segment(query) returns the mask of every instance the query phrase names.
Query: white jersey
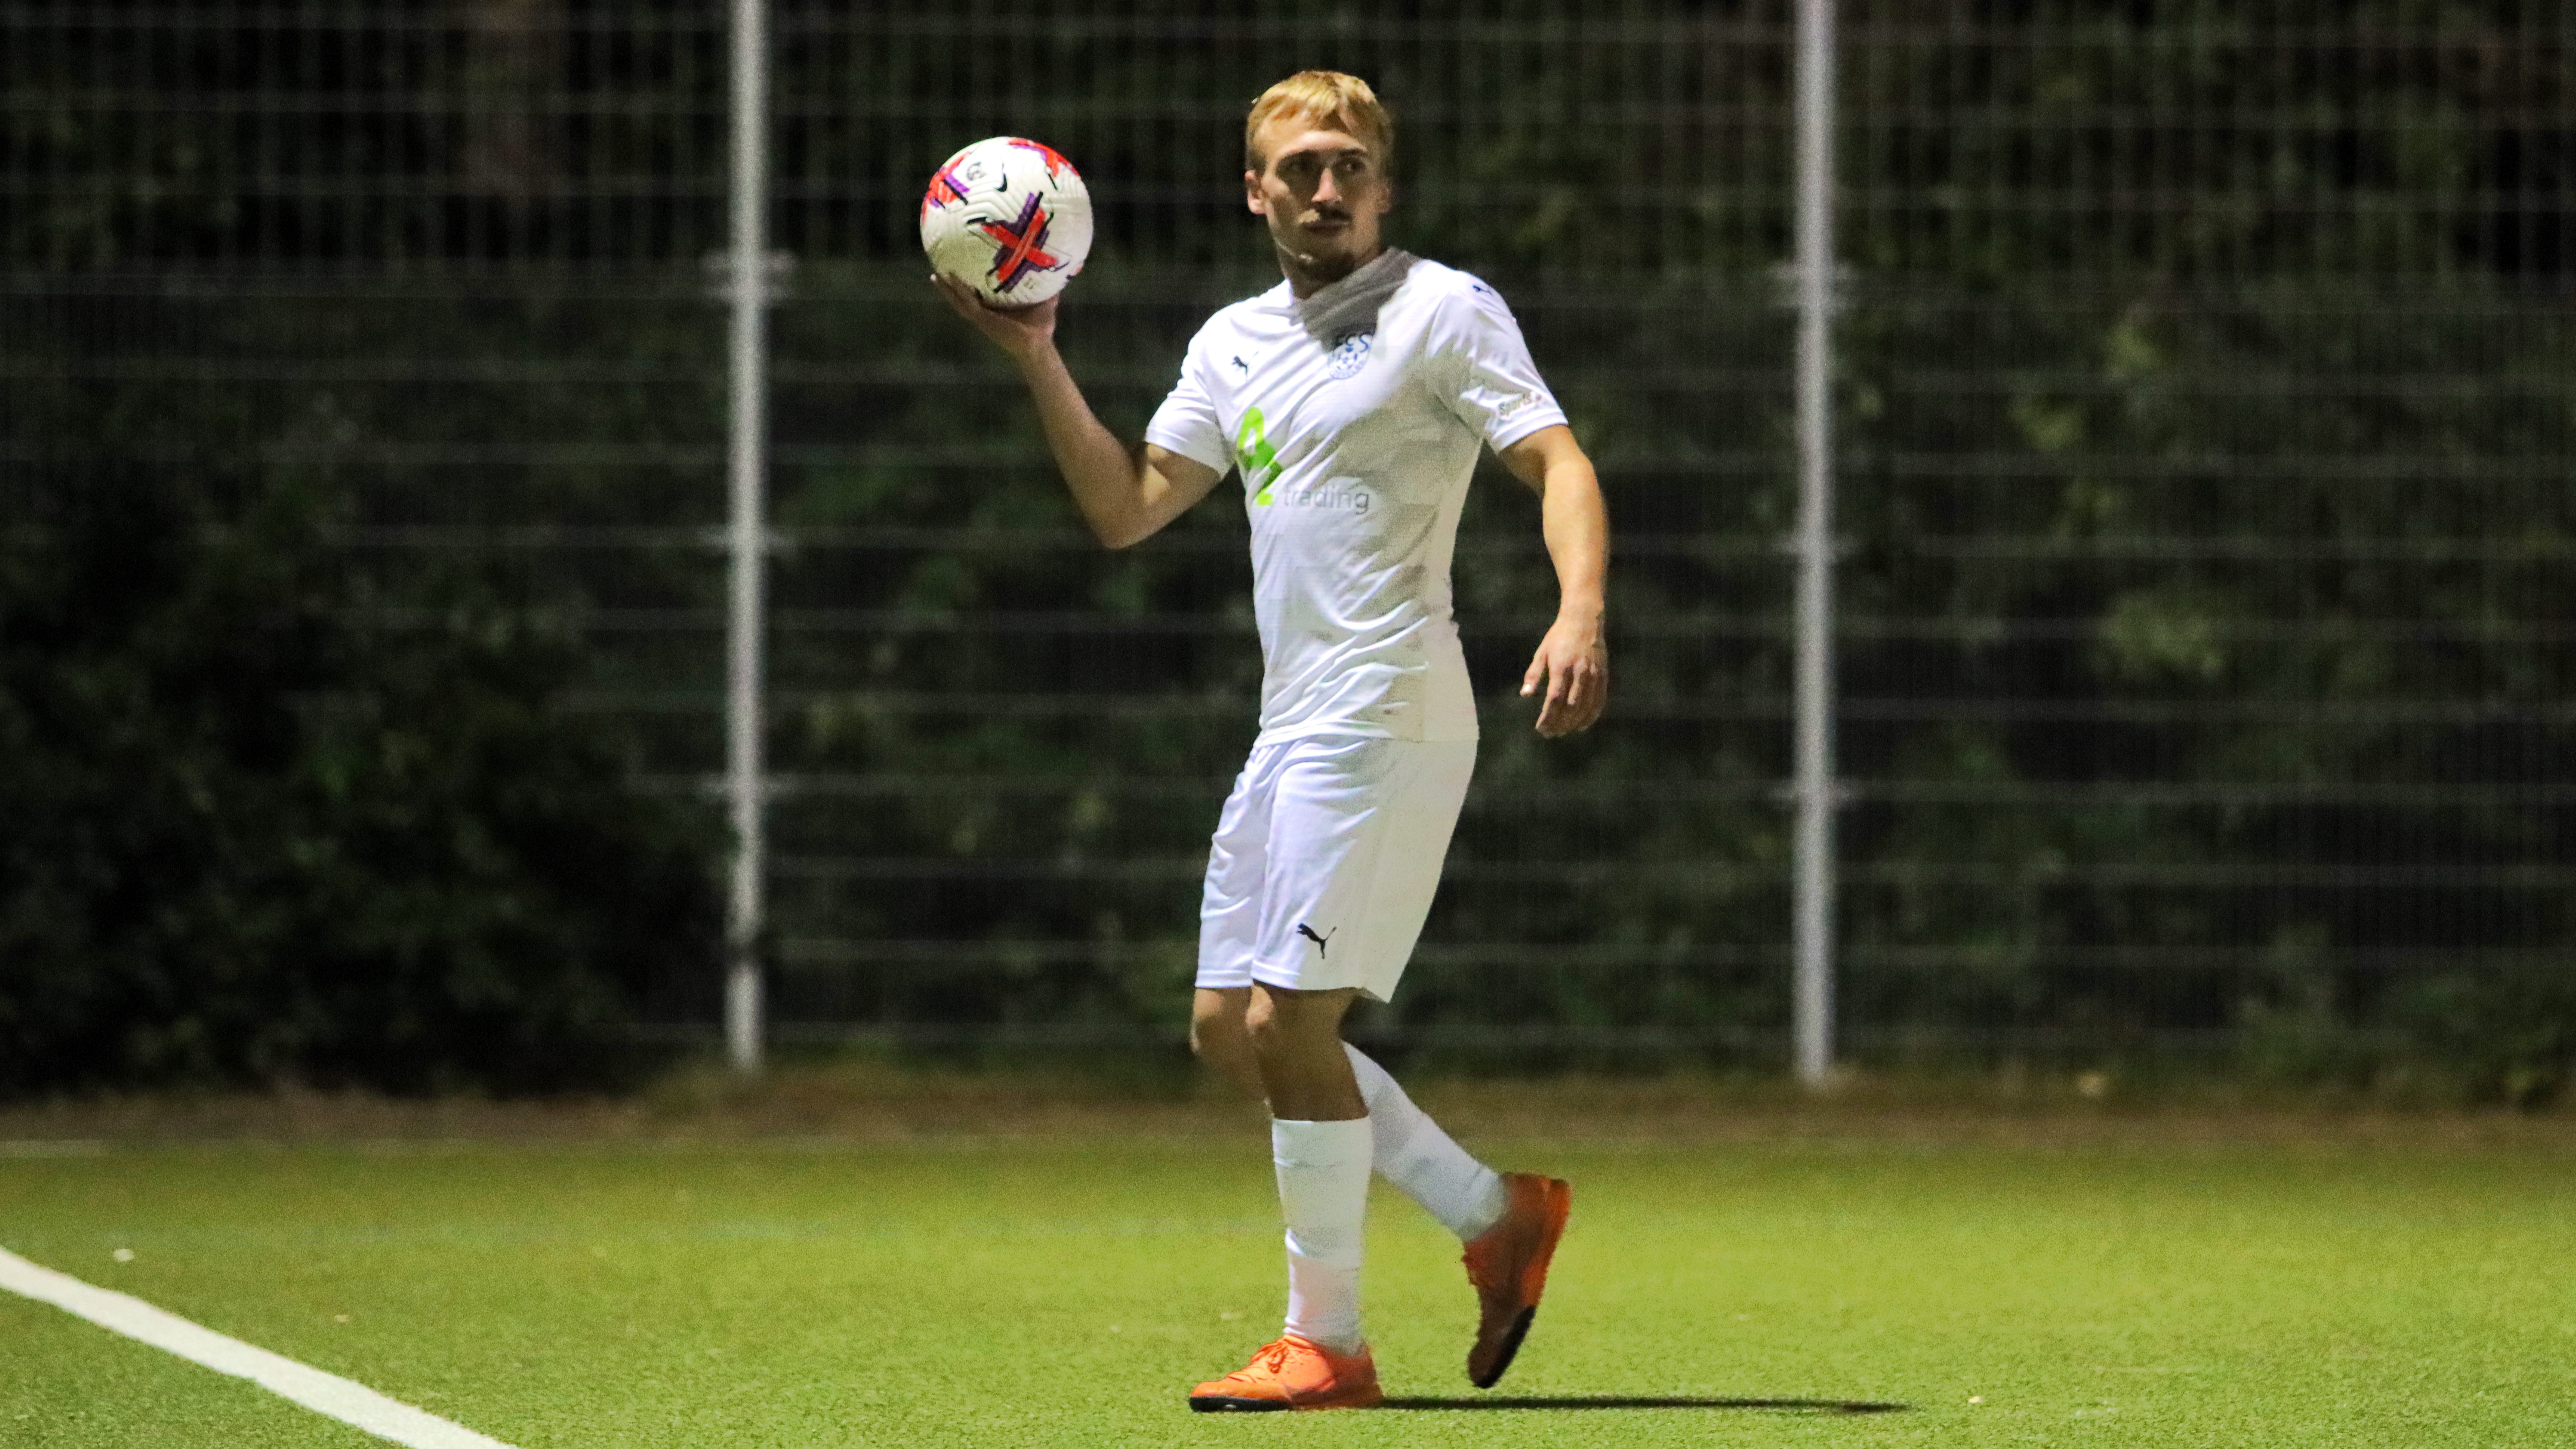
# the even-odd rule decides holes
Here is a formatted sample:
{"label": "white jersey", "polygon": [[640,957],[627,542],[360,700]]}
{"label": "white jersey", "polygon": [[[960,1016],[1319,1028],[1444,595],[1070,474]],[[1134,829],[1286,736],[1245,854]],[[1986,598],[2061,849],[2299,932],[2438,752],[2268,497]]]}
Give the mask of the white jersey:
{"label": "white jersey", "polygon": [[1513,316],[1494,290],[1470,275],[1390,248],[1345,278],[1302,300],[1286,284],[1218,311],[1191,341],[1178,383],[1145,430],[1147,441],[1215,469],[1241,472],[1251,526],[1256,615],[1266,663],[1258,745],[1323,733],[1414,740],[1474,740],[1476,708],[1452,614],[1450,571],[1457,525],[1480,448],[1500,449],[1566,419],[1536,370]]}

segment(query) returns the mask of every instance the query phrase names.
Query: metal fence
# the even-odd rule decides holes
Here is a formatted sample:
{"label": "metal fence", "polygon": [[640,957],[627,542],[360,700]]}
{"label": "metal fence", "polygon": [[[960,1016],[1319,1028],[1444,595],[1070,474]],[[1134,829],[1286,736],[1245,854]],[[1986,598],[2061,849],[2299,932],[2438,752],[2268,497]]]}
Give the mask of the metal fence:
{"label": "metal fence", "polygon": [[[2576,21],[2544,6],[2380,1],[2099,5],[1852,0],[1840,11],[1838,320],[1841,1037],[1854,1057],[2242,1052],[2288,1064],[2379,1061],[2510,1020],[2571,965],[2570,438],[2576,388],[2566,223],[2576,208]],[[771,462],[769,978],[778,1031],[990,1041],[1139,1039],[1173,1031],[1185,1011],[1204,838],[1251,733],[1257,675],[1240,514],[1215,500],[1139,551],[1105,556],[1078,533],[1013,380],[928,292],[912,230],[921,182],[956,145],[995,132],[1041,136],[1080,165],[1101,208],[1101,242],[1066,306],[1065,348],[1105,418],[1133,437],[1206,312],[1275,278],[1237,185],[1241,110],[1269,80],[1312,64],[1371,76],[1399,114],[1400,241],[1500,285],[1604,472],[1615,526],[1612,714],[1583,741],[1539,742],[1513,688],[1555,601],[1532,502],[1497,472],[1480,477],[1457,550],[1461,629],[1486,700],[1479,776],[1405,994],[1367,1027],[1439,1052],[1526,1062],[1787,1054],[1790,902],[1792,13],[1776,3],[1321,5],[786,3],[771,6]],[[235,447],[352,472],[361,502],[337,542],[398,612],[409,580],[468,559],[582,622],[593,665],[562,702],[630,730],[641,788],[713,800],[722,753],[727,35],[722,5],[518,0],[312,0],[123,6],[0,0],[7,316],[10,379],[186,388]],[[717,965],[667,1000],[674,1023],[715,1020]],[[0,441],[7,467],[79,466],[24,436]]]}

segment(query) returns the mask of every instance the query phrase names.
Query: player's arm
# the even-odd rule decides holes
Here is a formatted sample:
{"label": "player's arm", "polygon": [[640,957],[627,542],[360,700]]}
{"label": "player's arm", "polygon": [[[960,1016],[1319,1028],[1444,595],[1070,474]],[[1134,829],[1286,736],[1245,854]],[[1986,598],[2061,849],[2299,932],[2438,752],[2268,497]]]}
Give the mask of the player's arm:
{"label": "player's arm", "polygon": [[1066,367],[1053,341],[1058,299],[1051,298],[1028,307],[1003,309],[986,306],[971,290],[942,276],[932,278],[954,309],[1005,352],[1018,367],[1036,405],[1047,442],[1088,526],[1107,548],[1127,548],[1158,531],[1209,493],[1222,475],[1203,464],[1150,443],[1133,452],[1098,420]]}
{"label": "player's arm", "polygon": [[1507,468],[1541,497],[1544,538],[1560,582],[1560,606],[1557,618],[1541,642],[1524,676],[1522,696],[1546,691],[1536,728],[1543,736],[1558,737],[1587,729],[1601,716],[1607,699],[1608,669],[1604,619],[1608,534],[1606,511],[1595,470],[1568,427],[1555,424],[1511,444],[1497,454]]}

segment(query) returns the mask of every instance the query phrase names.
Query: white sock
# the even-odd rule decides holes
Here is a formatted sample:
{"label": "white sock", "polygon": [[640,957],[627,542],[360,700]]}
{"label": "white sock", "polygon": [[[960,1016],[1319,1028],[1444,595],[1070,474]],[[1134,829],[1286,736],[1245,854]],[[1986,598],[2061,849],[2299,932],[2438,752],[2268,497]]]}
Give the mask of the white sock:
{"label": "white sock", "polygon": [[1369,1118],[1342,1121],[1272,1121],[1273,1156],[1284,1219],[1290,1284],[1286,1331],[1340,1352],[1354,1352],[1363,1345],[1358,1294],[1373,1133]]}
{"label": "white sock", "polygon": [[1463,1240],[1477,1237],[1498,1222],[1508,1201],[1499,1175],[1464,1150],[1409,1098],[1382,1066],[1345,1044],[1374,1128],[1373,1168]]}

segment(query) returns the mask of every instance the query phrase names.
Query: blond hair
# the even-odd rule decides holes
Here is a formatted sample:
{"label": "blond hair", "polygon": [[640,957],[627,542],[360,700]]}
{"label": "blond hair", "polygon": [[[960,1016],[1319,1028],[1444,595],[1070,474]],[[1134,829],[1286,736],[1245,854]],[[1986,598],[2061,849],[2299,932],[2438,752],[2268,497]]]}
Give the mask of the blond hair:
{"label": "blond hair", "polygon": [[1328,123],[1367,142],[1381,169],[1390,168],[1394,138],[1394,121],[1367,82],[1355,76],[1330,70],[1304,70],[1274,84],[1255,100],[1247,116],[1245,131],[1246,169],[1259,173],[1267,167],[1257,148],[1257,133],[1272,120],[1285,114]]}

